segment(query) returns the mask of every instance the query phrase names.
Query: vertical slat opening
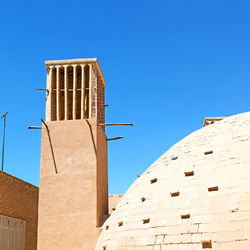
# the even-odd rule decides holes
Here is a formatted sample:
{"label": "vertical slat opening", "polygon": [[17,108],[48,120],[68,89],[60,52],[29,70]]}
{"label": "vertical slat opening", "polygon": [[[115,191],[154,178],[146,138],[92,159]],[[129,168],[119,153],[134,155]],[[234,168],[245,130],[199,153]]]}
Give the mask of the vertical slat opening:
{"label": "vertical slat opening", "polygon": [[53,68],[51,72],[51,120],[54,121],[56,120],[57,101],[56,92],[56,68]]}
{"label": "vertical slat opening", "polygon": [[60,103],[59,116],[59,120],[64,120],[65,116],[65,94],[64,77],[65,77],[64,68],[59,68],[59,86],[60,94],[59,92],[60,98]]}
{"label": "vertical slat opening", "polygon": [[90,108],[89,104],[90,100],[89,93],[90,93],[89,88],[90,87],[89,80],[89,67],[87,64],[84,68],[84,77],[85,83],[84,96],[85,96],[84,100],[85,98],[84,102],[85,100],[84,107],[84,118],[87,119],[89,118],[89,108]]}
{"label": "vertical slat opening", "polygon": [[68,96],[67,81],[68,83],[67,74],[67,67],[64,67],[64,89],[65,87],[64,92],[64,111],[65,109],[64,119],[67,120],[68,118]]}
{"label": "vertical slat opening", "polygon": [[84,119],[84,102],[85,104],[84,95],[85,84],[84,75],[85,77],[84,72],[84,65],[81,65],[81,119]]}
{"label": "vertical slat opening", "polygon": [[73,120],[77,119],[76,118],[76,114],[77,100],[77,77],[76,66],[73,66]]}
{"label": "vertical slat opening", "polygon": [[76,87],[76,119],[81,119],[81,93],[82,77],[82,73],[81,66],[77,66],[76,69],[76,78],[77,76],[76,83],[77,86]]}
{"label": "vertical slat opening", "polygon": [[68,102],[67,106],[68,112],[68,119],[71,120],[73,119],[73,67],[71,66],[70,65],[67,69],[67,75],[68,83],[67,81],[68,95]]}

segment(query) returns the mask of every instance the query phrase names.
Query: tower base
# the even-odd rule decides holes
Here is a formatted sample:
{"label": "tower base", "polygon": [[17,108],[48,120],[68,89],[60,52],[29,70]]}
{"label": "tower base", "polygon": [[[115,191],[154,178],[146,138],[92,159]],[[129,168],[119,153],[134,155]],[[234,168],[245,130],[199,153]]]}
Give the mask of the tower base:
{"label": "tower base", "polygon": [[102,127],[98,126],[96,117],[88,120],[74,120],[46,122],[48,130],[43,125],[42,132],[41,160],[39,199],[38,232],[38,250],[66,250],[93,249],[100,233],[104,217],[108,214],[108,188],[107,165],[107,145],[105,132]]}

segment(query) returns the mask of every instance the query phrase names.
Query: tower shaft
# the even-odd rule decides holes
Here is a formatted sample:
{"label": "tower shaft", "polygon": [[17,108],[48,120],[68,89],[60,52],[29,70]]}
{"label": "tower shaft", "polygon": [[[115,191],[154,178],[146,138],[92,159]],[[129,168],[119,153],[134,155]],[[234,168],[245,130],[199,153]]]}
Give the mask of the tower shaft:
{"label": "tower shaft", "polygon": [[100,227],[108,213],[108,188],[107,165],[107,141],[104,128],[98,124],[105,121],[104,108],[104,92],[105,82],[98,63],[96,59],[78,59],[74,60],[53,61],[46,62],[47,70],[47,87],[49,91],[46,104],[46,122],[47,128],[43,125],[42,130],[41,159],[39,201],[38,234],[38,250],[93,249],[100,232]]}

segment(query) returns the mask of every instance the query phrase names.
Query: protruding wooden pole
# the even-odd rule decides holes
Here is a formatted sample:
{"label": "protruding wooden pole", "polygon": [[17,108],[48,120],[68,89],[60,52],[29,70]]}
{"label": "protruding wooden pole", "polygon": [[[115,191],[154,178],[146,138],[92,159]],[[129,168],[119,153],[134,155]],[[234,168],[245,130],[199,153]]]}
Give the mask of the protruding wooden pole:
{"label": "protruding wooden pole", "polygon": [[122,125],[129,126],[134,126],[134,124],[130,123],[107,123],[105,124],[99,124],[99,126],[118,126]]}
{"label": "protruding wooden pole", "polygon": [[107,141],[118,140],[119,139],[123,139],[125,137],[119,136],[121,137],[111,138],[107,139]]}
{"label": "protruding wooden pole", "polygon": [[38,126],[29,126],[28,129],[42,129],[42,127]]}

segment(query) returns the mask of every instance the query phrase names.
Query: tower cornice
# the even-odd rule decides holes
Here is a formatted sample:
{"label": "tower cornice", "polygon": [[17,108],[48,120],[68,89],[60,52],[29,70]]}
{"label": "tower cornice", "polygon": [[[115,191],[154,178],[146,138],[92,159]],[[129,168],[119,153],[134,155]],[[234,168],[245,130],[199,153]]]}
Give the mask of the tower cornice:
{"label": "tower cornice", "polygon": [[92,64],[96,65],[97,68],[99,72],[103,82],[104,86],[106,86],[106,82],[104,77],[99,63],[97,58],[79,58],[77,59],[73,59],[57,60],[53,60],[45,61],[46,68],[58,66],[67,65],[72,65],[70,66],[77,65],[88,64]]}

